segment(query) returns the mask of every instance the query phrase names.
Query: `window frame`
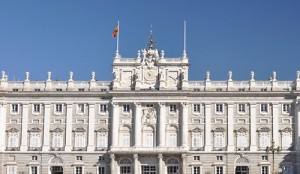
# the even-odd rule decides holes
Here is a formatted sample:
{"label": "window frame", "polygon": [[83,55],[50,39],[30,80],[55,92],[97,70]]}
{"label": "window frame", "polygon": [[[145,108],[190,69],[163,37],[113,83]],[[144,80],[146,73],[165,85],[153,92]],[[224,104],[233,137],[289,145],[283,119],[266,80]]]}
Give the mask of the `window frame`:
{"label": "window frame", "polygon": [[191,106],[193,106],[193,111],[192,109],[193,114],[201,114],[201,104],[199,103],[195,103]]}
{"label": "window frame", "polygon": [[123,104],[122,111],[123,114],[130,114],[131,113],[131,109],[130,104]]}
{"label": "window frame", "polygon": [[108,105],[106,104],[99,104],[99,114],[107,114],[108,112]]}
{"label": "window frame", "polygon": [[41,104],[34,103],[33,105],[32,103],[32,114],[35,115],[41,114]]}
{"label": "window frame", "polygon": [[62,115],[64,112],[64,105],[61,103],[58,103],[54,104],[54,114],[57,115]]}
{"label": "window frame", "polygon": [[79,103],[77,104],[76,105],[76,111],[77,115],[81,115],[85,114],[85,110],[86,110],[85,106],[87,106],[83,103]]}
{"label": "window frame", "polygon": [[[17,174],[18,170],[17,165],[7,165],[6,170],[6,174]],[[10,168],[14,168],[13,171],[10,171]]]}
{"label": "window frame", "polygon": [[[224,174],[225,172],[225,167],[220,165],[216,165],[215,168],[215,174]],[[220,170],[221,168],[221,172]]]}
{"label": "window frame", "polygon": [[[259,168],[261,168],[260,171],[261,174],[269,174],[270,170],[270,169],[269,165],[263,165]],[[265,167],[267,170],[266,172],[264,169]]]}
{"label": "window frame", "polygon": [[291,104],[282,104],[282,113],[285,114],[289,114],[291,111]]}
{"label": "window frame", "polygon": [[[74,168],[74,174],[84,174],[84,166],[82,165],[75,165]],[[78,169],[82,170],[79,172],[76,170]]]}
{"label": "window frame", "polygon": [[263,114],[268,114],[269,110],[269,104],[265,103],[261,103],[260,106],[260,113]]}
{"label": "window frame", "polygon": [[16,115],[20,113],[20,104],[13,103],[9,106],[11,106],[10,110],[10,114]]}
{"label": "window frame", "polygon": [[177,105],[175,104],[170,104],[169,107],[169,113],[173,114],[176,113],[177,113]]}
{"label": "window frame", "polygon": [[224,104],[218,103],[216,103],[215,106],[215,112],[218,116],[218,114],[223,114],[224,112]]}
{"label": "window frame", "polygon": [[237,110],[238,114],[240,114],[244,115],[246,112],[246,104],[244,103],[240,103],[238,104],[237,105]]}

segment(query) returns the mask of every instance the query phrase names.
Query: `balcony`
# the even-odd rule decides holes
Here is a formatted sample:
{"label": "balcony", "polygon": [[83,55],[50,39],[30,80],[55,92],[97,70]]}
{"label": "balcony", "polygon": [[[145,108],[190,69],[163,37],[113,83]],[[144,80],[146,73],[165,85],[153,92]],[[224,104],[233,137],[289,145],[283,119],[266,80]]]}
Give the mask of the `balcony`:
{"label": "balcony", "polygon": [[65,148],[63,147],[52,147],[51,146],[50,151],[64,151]]}
{"label": "balcony", "polygon": [[213,151],[226,151],[226,147],[213,147]]}
{"label": "balcony", "polygon": [[236,147],[236,151],[249,151],[249,147]]}
{"label": "balcony", "polygon": [[106,147],[97,147],[96,146],[95,151],[107,151],[109,149]]}
{"label": "balcony", "polygon": [[191,146],[190,151],[204,151],[204,147],[192,147]]}
{"label": "balcony", "polygon": [[28,151],[41,151],[43,149],[40,147],[28,147]]}
{"label": "balcony", "polygon": [[73,147],[73,151],[86,151],[86,147]]}
{"label": "balcony", "polygon": [[4,150],[9,151],[20,151],[20,147],[6,147],[6,149]]}

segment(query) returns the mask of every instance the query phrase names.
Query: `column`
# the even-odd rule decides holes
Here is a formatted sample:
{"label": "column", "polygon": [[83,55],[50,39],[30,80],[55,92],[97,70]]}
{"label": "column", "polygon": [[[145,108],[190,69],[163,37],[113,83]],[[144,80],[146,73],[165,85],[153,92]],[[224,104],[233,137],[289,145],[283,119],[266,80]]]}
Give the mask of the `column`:
{"label": "column", "polygon": [[187,148],[188,146],[188,120],[189,122],[188,117],[188,104],[187,102],[183,102],[182,104],[181,102],[182,107],[181,120],[181,146]]}
{"label": "column", "polygon": [[21,144],[20,151],[27,151],[27,140],[28,136],[27,138],[28,126],[28,104],[23,104],[22,107],[22,124],[21,139]]}
{"label": "column", "polygon": [[182,161],[182,167],[181,172],[184,173],[187,171],[187,154],[183,154],[181,155]]}
{"label": "column", "polygon": [[65,139],[66,137],[65,151],[71,151],[72,149],[72,104],[68,103],[67,104],[67,115],[66,126]]}
{"label": "column", "polygon": [[257,151],[256,138],[256,104],[254,103],[250,103],[250,151]]}
{"label": "column", "polygon": [[158,133],[159,139],[158,146],[161,147],[165,147],[165,142],[166,138],[165,134],[166,130],[166,122],[165,124],[166,116],[166,107],[165,103],[159,103],[159,114],[158,127],[159,135]]}
{"label": "column", "polygon": [[211,143],[211,104],[205,104],[205,142],[204,140],[205,144],[205,148],[204,146],[205,151],[210,151],[212,150]]}
{"label": "column", "polygon": [[300,151],[300,126],[299,128],[300,124],[300,102],[298,99],[295,104],[295,110],[296,124],[295,126],[296,130],[295,132],[296,136],[295,134],[296,138],[296,150],[299,151]]}
{"label": "column", "polygon": [[141,123],[142,111],[141,104],[139,103],[135,103],[135,114],[134,118],[135,116],[134,123],[134,147],[140,147],[141,145]]}
{"label": "column", "polygon": [[138,154],[134,154],[133,156],[134,162],[134,173],[137,174],[139,173],[139,167]]}
{"label": "column", "polygon": [[228,115],[227,130],[228,143],[227,146],[227,151],[233,151],[235,150],[234,143],[233,127],[233,121],[234,123],[233,117],[234,113],[233,112],[233,104],[229,104],[227,105],[228,109]]}
{"label": "column", "polygon": [[49,142],[50,138],[50,116],[51,108],[50,110],[51,105],[49,104],[44,104],[44,122],[43,126],[44,124],[43,140],[43,144],[42,151],[49,151],[50,146]]}
{"label": "column", "polygon": [[6,104],[2,103],[1,105],[0,103],[0,152],[3,152],[5,149],[5,145],[6,133],[5,128],[6,130]]}
{"label": "column", "polygon": [[88,133],[88,142],[87,151],[94,151],[95,147],[94,139],[96,138],[94,138],[95,132],[94,128],[95,116],[95,104],[90,104],[88,105],[89,113],[88,111],[89,116]]}
{"label": "column", "polygon": [[113,111],[112,120],[111,126],[112,128],[112,145],[110,146],[115,147],[119,146],[118,145],[118,141],[119,131],[118,133],[119,127],[119,107],[118,103],[114,102],[112,102]]}
{"label": "column", "polygon": [[164,172],[164,168],[163,159],[163,155],[162,154],[158,154],[159,164],[159,174],[163,174]]}
{"label": "column", "polygon": [[115,163],[116,165],[115,159],[115,155],[114,154],[110,154],[111,161],[110,168],[110,174],[116,174],[117,172],[117,170],[115,170],[115,166],[116,168]]}
{"label": "column", "polygon": [[272,125],[273,126],[272,133],[272,137],[274,140],[276,145],[277,144],[279,143],[279,138],[278,140],[279,135],[278,120],[279,112],[279,108],[278,104],[273,104],[272,106],[273,112],[272,110],[273,115],[272,116],[273,120]]}

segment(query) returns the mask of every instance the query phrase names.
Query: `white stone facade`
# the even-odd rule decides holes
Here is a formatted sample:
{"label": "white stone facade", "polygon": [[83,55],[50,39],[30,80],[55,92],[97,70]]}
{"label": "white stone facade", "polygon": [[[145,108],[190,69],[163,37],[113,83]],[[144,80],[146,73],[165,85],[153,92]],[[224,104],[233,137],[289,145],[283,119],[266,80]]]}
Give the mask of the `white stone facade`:
{"label": "white stone facade", "polygon": [[264,174],[272,172],[272,153],[266,153],[273,139],[276,146],[280,146],[280,153],[275,153],[274,164],[274,169],[285,174],[293,174],[300,173],[300,168],[298,164],[300,159],[300,128],[300,106],[299,102],[300,82],[299,71],[294,81],[276,81],[276,71],[270,81],[256,81],[251,71],[249,81],[234,81],[230,72],[226,81],[211,81],[209,71],[204,81],[188,81],[188,74],[189,63],[185,53],[182,58],[165,58],[165,53],[157,50],[151,39],[147,49],[139,51],[137,58],[124,58],[116,57],[113,61],[113,78],[112,82],[96,81],[94,71],[90,81],[74,81],[72,71],[68,81],[51,81],[51,71],[45,81],[30,81],[28,72],[23,82],[8,81],[7,75],[3,71],[0,83],[0,163],[0,173],[7,174],[17,174],[22,173],[37,174],[63,173],[70,174],[156,174],[206,174],[259,173]]}

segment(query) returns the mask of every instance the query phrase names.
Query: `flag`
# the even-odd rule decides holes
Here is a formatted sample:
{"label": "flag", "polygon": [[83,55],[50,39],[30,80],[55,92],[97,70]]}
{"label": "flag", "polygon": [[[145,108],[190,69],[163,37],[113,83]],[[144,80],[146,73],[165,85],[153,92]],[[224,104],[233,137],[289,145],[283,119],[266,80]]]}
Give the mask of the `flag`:
{"label": "flag", "polygon": [[119,30],[119,25],[117,23],[117,25],[113,32],[112,31],[112,36],[113,38],[117,37],[117,34]]}

